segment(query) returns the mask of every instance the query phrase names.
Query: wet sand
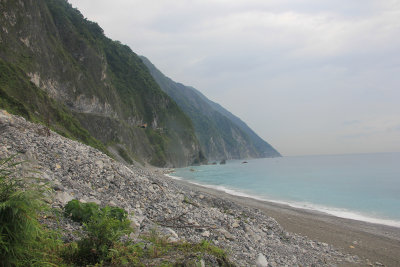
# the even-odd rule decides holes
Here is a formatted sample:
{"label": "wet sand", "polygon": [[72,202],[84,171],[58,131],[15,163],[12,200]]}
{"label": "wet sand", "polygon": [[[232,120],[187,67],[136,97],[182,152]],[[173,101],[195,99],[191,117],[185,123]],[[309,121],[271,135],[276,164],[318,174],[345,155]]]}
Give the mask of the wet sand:
{"label": "wet sand", "polygon": [[278,221],[286,231],[309,237],[310,239],[330,244],[334,246],[338,249],[350,254],[357,255],[365,262],[364,266],[373,266],[368,264],[370,263],[378,267],[380,262],[386,266],[400,266],[400,228],[335,217],[321,212],[316,212],[308,210],[293,208],[289,206],[250,198],[231,195],[221,191],[196,185],[180,180],[174,180],[175,182],[189,187],[196,191],[200,191],[206,194],[234,202],[239,205],[258,209]]}

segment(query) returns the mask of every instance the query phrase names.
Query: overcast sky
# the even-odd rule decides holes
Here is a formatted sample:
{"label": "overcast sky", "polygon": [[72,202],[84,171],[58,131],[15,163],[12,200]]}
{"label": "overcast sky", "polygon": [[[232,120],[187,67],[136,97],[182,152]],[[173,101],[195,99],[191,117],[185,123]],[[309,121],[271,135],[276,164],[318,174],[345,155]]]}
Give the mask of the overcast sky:
{"label": "overcast sky", "polygon": [[112,0],[68,0],[72,5],[80,10],[84,16],[100,25],[107,36],[128,45],[138,54],[146,56],[166,75],[174,80],[194,87],[235,114],[284,155],[331,154],[400,151],[400,0]]}

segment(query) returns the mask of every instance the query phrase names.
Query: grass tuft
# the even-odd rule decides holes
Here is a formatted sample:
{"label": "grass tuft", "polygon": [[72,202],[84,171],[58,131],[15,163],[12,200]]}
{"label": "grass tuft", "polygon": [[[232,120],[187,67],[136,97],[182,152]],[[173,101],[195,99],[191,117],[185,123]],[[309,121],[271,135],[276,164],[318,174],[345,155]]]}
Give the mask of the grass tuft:
{"label": "grass tuft", "polygon": [[44,190],[33,183],[26,182],[27,178],[22,178],[19,174],[18,167],[22,162],[16,161],[16,156],[4,159],[0,159],[0,261],[3,266],[51,266],[57,257],[51,252],[58,246],[53,234],[42,227],[38,220],[39,213],[46,209]]}

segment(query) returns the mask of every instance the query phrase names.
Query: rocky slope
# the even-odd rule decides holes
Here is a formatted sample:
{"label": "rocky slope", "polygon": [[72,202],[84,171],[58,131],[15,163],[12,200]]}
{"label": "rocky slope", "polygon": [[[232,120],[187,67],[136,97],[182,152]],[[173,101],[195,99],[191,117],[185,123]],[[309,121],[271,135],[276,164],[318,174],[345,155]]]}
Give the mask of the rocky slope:
{"label": "rocky slope", "polygon": [[170,97],[161,90],[141,60],[130,48],[104,36],[103,31],[96,23],[87,20],[65,0],[0,0],[0,7],[0,107],[24,116],[29,120],[40,121],[58,132],[91,145],[105,150],[105,146],[118,157],[129,163],[134,160],[159,166],[184,166],[205,161],[203,157],[190,120]]}
{"label": "rocky slope", "polygon": [[[43,125],[28,123],[24,118],[13,116],[0,109],[0,159],[18,153],[28,161],[25,168],[37,170],[39,175],[52,185],[54,192],[53,207],[60,208],[68,201],[74,198],[98,203],[102,205],[116,205],[134,213],[133,221],[136,229],[136,235],[129,238],[140,239],[140,235],[154,229],[168,236],[171,242],[182,240],[197,242],[204,239],[223,248],[229,252],[231,260],[239,266],[252,266],[258,261],[261,266],[276,266],[335,266],[340,263],[358,262],[357,257],[342,254],[328,244],[315,242],[304,237],[286,232],[276,221],[257,210],[239,206],[235,203],[198,192],[187,186],[178,184],[161,174],[144,169],[124,165],[111,159],[103,153],[93,148],[60,136],[52,131],[49,137]],[[73,238],[74,226],[67,223],[63,225],[65,232],[70,232]]]}
{"label": "rocky slope", "polygon": [[202,150],[207,158],[211,160],[234,159],[268,157],[279,157],[280,155],[272,146],[263,140],[242,121],[218,104],[208,99],[196,89],[175,82],[161,73],[147,58],[141,57],[146,66],[149,68],[150,72],[159,85],[161,89],[174,99],[183,111],[189,116],[193,123],[196,135],[200,143]]}

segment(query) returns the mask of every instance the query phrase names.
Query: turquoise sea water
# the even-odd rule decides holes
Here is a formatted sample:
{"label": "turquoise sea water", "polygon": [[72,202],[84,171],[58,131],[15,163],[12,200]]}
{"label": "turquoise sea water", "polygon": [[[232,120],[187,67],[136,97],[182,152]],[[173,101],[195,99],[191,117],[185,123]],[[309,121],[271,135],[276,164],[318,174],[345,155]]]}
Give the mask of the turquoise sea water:
{"label": "turquoise sea water", "polygon": [[400,227],[400,153],[381,153],[377,154],[338,155],[320,156],[303,156],[247,160],[248,164],[242,164],[242,161],[228,161],[226,165],[213,165],[190,167],[178,169],[172,175],[176,178],[218,189],[231,194],[288,204],[291,206],[321,211],[340,217],[349,218]]}

